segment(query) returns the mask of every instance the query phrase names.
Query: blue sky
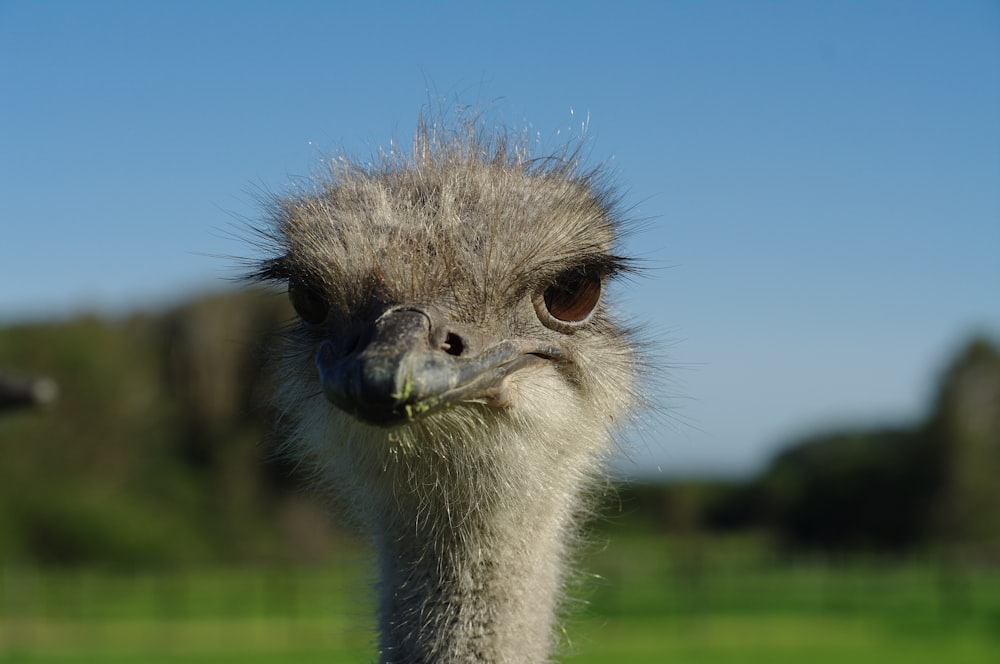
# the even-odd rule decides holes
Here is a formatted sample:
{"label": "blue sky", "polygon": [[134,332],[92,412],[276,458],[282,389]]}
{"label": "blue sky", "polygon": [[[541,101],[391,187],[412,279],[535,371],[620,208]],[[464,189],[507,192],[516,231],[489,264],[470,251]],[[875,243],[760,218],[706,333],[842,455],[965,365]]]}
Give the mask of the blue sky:
{"label": "blue sky", "polygon": [[586,123],[591,160],[609,164],[644,228],[628,245],[651,269],[621,293],[626,313],[645,323],[668,367],[662,402],[667,409],[633,439],[627,472],[748,472],[797,435],[834,425],[905,421],[922,413],[947,357],[975,331],[1000,335],[1000,2],[553,2],[549,3],[117,2],[0,2],[0,323],[95,310],[109,314],[162,306],[192,293],[229,287],[234,266],[215,256],[247,253],[230,235],[235,218],[256,217],[255,189],[282,190],[290,178],[309,174],[339,148],[364,157],[394,138],[406,143],[422,106],[440,101],[485,106],[491,121],[530,129],[544,145],[555,145]]}

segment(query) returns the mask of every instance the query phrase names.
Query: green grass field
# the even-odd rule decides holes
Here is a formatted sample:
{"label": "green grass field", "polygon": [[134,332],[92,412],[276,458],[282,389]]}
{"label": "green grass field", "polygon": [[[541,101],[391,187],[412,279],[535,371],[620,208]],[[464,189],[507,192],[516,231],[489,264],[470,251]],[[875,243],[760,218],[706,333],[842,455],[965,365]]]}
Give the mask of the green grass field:
{"label": "green grass field", "polygon": [[[744,543],[721,540],[667,542],[646,537],[623,537],[586,556],[581,565],[595,574],[583,582],[567,621],[561,662],[801,663],[932,662],[997,664],[1000,660],[1000,571],[944,570],[930,563],[855,559],[834,565],[819,559],[781,560]],[[322,567],[256,568],[169,571],[44,571],[9,568],[0,572],[0,661],[29,663],[92,662],[194,663],[199,662],[370,662],[375,660],[369,592],[371,573],[354,553]]]}

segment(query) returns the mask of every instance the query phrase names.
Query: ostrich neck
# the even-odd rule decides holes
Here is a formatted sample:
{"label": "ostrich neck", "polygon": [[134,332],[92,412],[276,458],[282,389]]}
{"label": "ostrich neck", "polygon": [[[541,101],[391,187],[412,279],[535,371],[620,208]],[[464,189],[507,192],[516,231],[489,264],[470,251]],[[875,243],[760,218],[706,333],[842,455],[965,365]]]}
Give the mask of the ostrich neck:
{"label": "ostrich neck", "polygon": [[[571,532],[577,491],[569,487],[537,486],[518,488],[496,501],[434,503],[422,497],[413,501],[414,509],[399,508],[398,495],[395,510],[375,532],[382,587],[379,603],[382,663],[534,663],[547,661],[553,639],[553,627],[561,587],[566,537]],[[476,491],[462,491],[463,495],[475,495]]]}

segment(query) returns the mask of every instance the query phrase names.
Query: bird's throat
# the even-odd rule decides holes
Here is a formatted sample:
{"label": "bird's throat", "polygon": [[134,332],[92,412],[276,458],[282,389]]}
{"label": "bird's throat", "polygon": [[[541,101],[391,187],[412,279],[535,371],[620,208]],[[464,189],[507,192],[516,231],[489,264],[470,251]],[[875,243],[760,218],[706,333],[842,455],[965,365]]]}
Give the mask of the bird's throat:
{"label": "bird's throat", "polygon": [[528,664],[547,661],[553,645],[553,628],[562,582],[568,505],[553,504],[549,495],[543,504],[527,495],[522,506],[505,505],[486,514],[466,514],[461,521],[452,521],[445,532],[430,514],[424,520],[399,525],[377,535],[382,581],[380,601],[381,655],[382,663],[483,663],[516,662]]}

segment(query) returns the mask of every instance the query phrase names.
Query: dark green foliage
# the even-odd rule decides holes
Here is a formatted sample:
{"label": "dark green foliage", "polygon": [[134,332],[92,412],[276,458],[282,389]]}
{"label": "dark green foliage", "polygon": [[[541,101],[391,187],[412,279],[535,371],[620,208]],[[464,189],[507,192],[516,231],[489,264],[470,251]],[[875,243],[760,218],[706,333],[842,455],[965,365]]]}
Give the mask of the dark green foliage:
{"label": "dark green foliage", "polygon": [[918,432],[903,430],[883,430],[833,434],[803,442],[778,457],[759,481],[762,493],[766,496],[767,519],[787,544],[838,550],[862,548],[903,551],[927,540],[935,502],[943,483],[938,448]]}
{"label": "dark green foliage", "polygon": [[931,437],[942,449],[942,470],[944,485],[937,517],[936,534],[955,544],[990,552],[994,556],[1000,556],[1000,349],[982,338],[969,344],[943,376],[928,430]]}
{"label": "dark green foliage", "polygon": [[1000,352],[986,339],[975,339],[962,350],[942,378],[933,410],[924,422],[910,428],[840,432],[803,441],[779,455],[756,484],[767,500],[761,516],[779,535],[786,545],[835,550],[869,549],[900,552],[936,542],[951,547],[961,545],[991,556],[1000,555],[1000,416]]}
{"label": "dark green foliage", "polygon": [[140,315],[116,322],[89,317],[62,323],[15,326],[0,330],[0,367],[50,376],[60,384],[60,400],[35,411],[7,411],[0,420],[0,559],[71,563],[135,564],[214,560],[253,560],[307,556],[320,552],[329,542],[329,531],[320,506],[292,491],[291,468],[275,462],[269,434],[271,418],[261,393],[261,342],[290,317],[284,298],[259,292],[204,298],[160,315]]}
{"label": "dark green foliage", "polygon": [[744,482],[677,482],[664,486],[626,486],[621,491],[622,512],[658,529],[680,534],[709,531],[766,530],[785,548],[834,552],[873,551],[902,553],[921,548],[941,547],[965,557],[1000,560],[1000,351],[986,339],[975,339],[962,349],[942,378],[935,403],[926,420],[910,427],[846,430],[811,437],[788,446],[760,476]]}

